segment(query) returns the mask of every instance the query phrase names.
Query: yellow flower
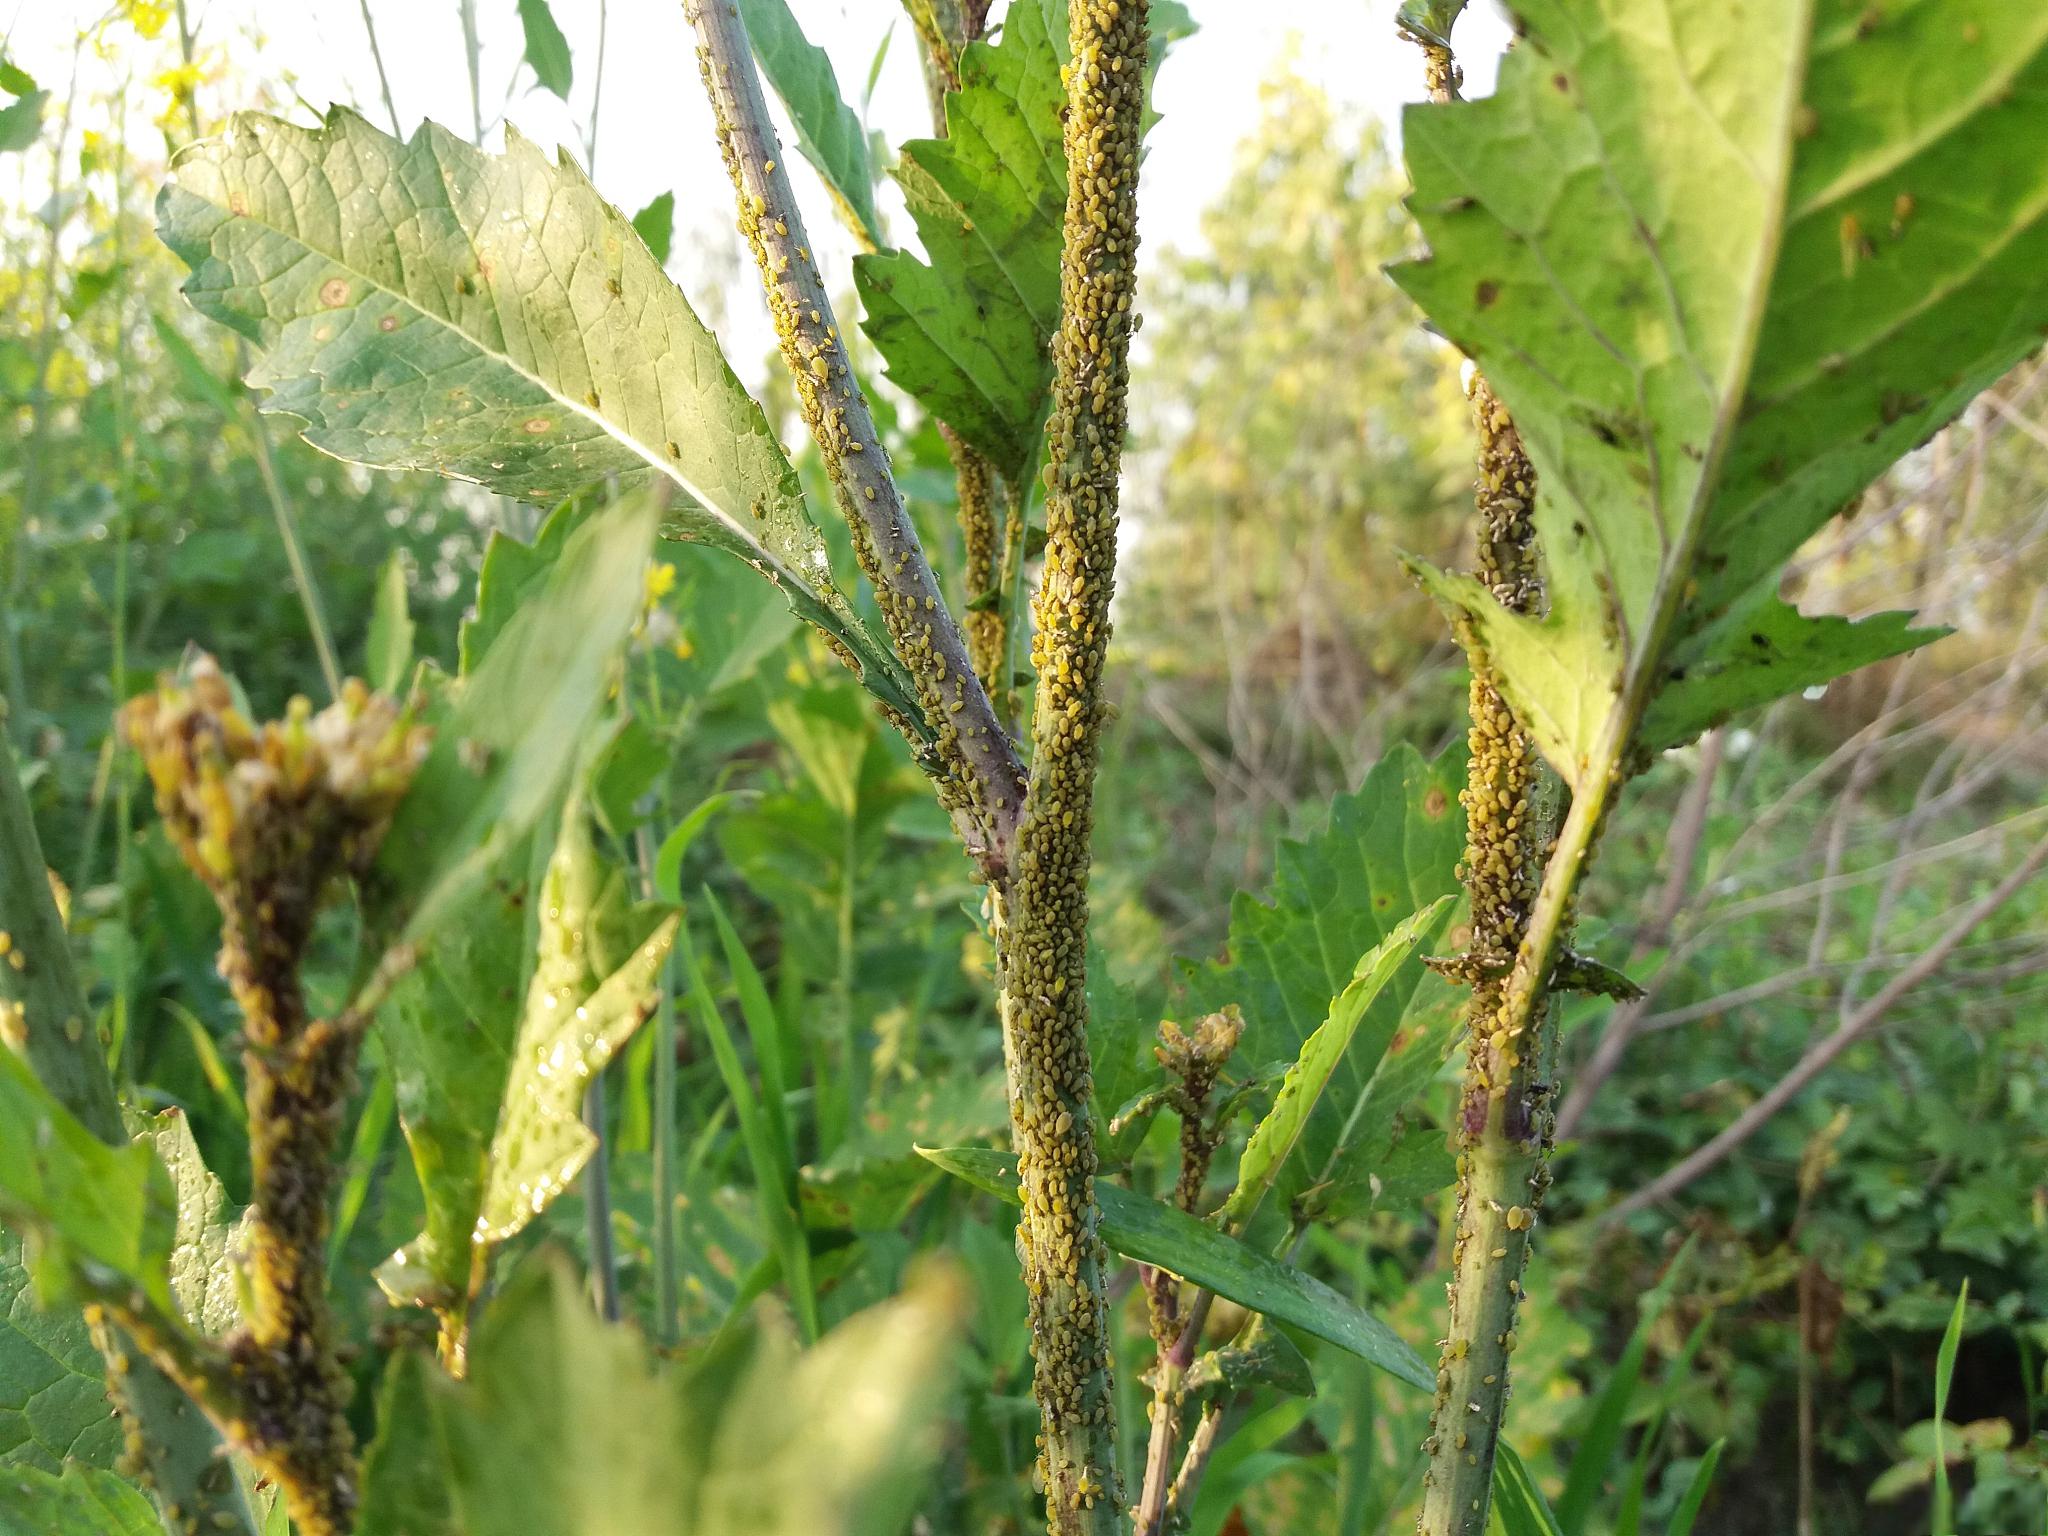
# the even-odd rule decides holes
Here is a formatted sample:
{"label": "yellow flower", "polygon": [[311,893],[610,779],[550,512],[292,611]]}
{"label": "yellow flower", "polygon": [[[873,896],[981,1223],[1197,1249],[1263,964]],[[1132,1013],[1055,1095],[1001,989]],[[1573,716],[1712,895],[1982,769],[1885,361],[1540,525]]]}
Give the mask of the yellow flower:
{"label": "yellow flower", "polygon": [[650,605],[673,591],[676,581],[676,571],[674,565],[668,562],[655,562],[648,567],[645,580],[646,600]]}
{"label": "yellow flower", "polygon": [[173,0],[122,0],[120,10],[124,19],[130,23],[142,38],[153,39],[159,35],[174,12]]}

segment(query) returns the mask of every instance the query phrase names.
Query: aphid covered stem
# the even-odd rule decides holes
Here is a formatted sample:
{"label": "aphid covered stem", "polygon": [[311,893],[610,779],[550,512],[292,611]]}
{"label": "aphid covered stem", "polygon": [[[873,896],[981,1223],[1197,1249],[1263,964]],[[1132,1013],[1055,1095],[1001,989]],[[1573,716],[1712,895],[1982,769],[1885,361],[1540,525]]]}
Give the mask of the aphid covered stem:
{"label": "aphid covered stem", "polygon": [[171,841],[214,896],[222,914],[221,970],[242,1013],[252,1176],[248,1247],[249,1317],[224,1343],[229,1402],[221,1426],[285,1495],[295,1528],[307,1536],[347,1536],[357,1500],[355,1442],[346,1416],[351,1386],[337,1359],[326,1289],[325,1256],[335,1148],[366,1016],[356,1010],[327,1021],[309,1018],[298,971],[323,900],[337,880],[364,874],[424,752],[425,736],[390,703],[350,680],[336,703],[316,717],[304,698],[294,700],[285,720],[257,729],[239,714],[226,681],[210,658],[201,658],[184,684],[170,682],[124,708],[120,727],[144,758]]}
{"label": "aphid covered stem", "polygon": [[970,853],[992,879],[1007,871],[1023,797],[1023,768],[969,655],[967,640],[946,606],[900,493],[845,347],[803,227],[741,19],[732,0],[689,0],[684,9],[697,34],[700,71],[715,117],[720,145],[737,197],[740,228],[754,254],[785,362],[850,530],[859,562],[874,588],[893,646],[910,671],[936,738],[920,753]]}
{"label": "aphid covered stem", "polygon": [[1033,760],[1002,945],[1003,1017],[1014,1139],[1019,1155],[1023,1244],[1042,1423],[1041,1460],[1049,1528],[1059,1536],[1105,1536],[1119,1528],[1122,1507],[1105,1283],[1106,1254],[1097,1233],[1086,992],[1087,885],[1114,561],[1136,257],[1136,201],[1147,32],[1146,0],[1072,0],[1064,139],[1069,178],[1061,263],[1062,316],[1052,347],[1055,369],[1047,470],[1047,547],[1035,608]]}
{"label": "aphid covered stem", "polygon": [[[1428,1536],[1478,1536],[1486,1530],[1494,1460],[1509,1390],[1510,1365],[1531,1231],[1547,1187],[1556,1029],[1547,986],[1551,955],[1562,945],[1569,914],[1561,908],[1539,934],[1532,913],[1564,806],[1564,790],[1500,695],[1489,659],[1470,626],[1459,626],[1471,670],[1468,776],[1462,796],[1469,829],[1462,873],[1472,907],[1469,951],[1446,969],[1469,981],[1468,1050],[1457,1129],[1459,1174],[1449,1324],[1440,1357],[1420,1528]],[[1543,603],[1533,524],[1535,477],[1512,419],[1474,369],[1467,378],[1477,434],[1478,574],[1505,608],[1535,612]],[[1445,99],[1456,76],[1447,51],[1426,44],[1432,95]]]}

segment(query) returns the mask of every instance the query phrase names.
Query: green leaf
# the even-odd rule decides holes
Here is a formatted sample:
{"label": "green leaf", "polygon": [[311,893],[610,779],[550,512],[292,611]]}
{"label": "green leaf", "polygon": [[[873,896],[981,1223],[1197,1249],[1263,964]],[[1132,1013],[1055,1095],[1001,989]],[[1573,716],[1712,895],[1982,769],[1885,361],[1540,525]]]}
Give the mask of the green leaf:
{"label": "green leaf", "polygon": [[870,248],[882,244],[883,228],[874,203],[874,172],[866,133],[858,116],[844,103],[830,59],[824,50],[809,42],[785,0],[740,0],[740,11],[752,49],[767,80],[788,111],[801,153],[818,171],[857,236]]}
{"label": "green leaf", "polygon": [[658,264],[666,265],[673,244],[675,196],[671,190],[659,194],[631,218],[632,226]]}
{"label": "green leaf", "polygon": [[1706,1498],[1726,1444],[1725,1440],[1715,1440],[1702,1458],[1667,1528],[1666,1536],[1690,1536]]}
{"label": "green leaf", "polygon": [[677,906],[683,902],[680,881],[683,859],[707,825],[720,811],[744,797],[744,792],[718,792],[706,797],[674,826],[664,838],[656,857],[653,876],[656,893],[661,900]]}
{"label": "green leaf", "polygon": [[[1464,847],[1464,818],[1459,802],[1464,766],[1462,749],[1453,747],[1431,761],[1403,745],[1374,766],[1356,792],[1337,797],[1325,830],[1304,842],[1283,842],[1266,901],[1241,892],[1233,902],[1228,959],[1189,971],[1190,998],[1202,1012],[1237,1003],[1247,1022],[1239,1056],[1253,1062],[1296,1060],[1330,1013],[1331,1000],[1351,986],[1353,959],[1386,943],[1415,912],[1438,912],[1438,924],[1421,929],[1424,940],[1433,938],[1445,910],[1436,904],[1459,891],[1453,874]],[[1355,1025],[1357,1039],[1337,1060],[1299,1135],[1301,1182],[1354,1187],[1342,1198],[1370,1202],[1369,1180],[1406,1129],[1400,1114],[1433,1078],[1458,1026],[1463,994],[1420,966],[1401,969],[1383,983]]]}
{"label": "green leaf", "polygon": [[577,1279],[559,1264],[518,1274],[485,1314],[471,1347],[468,1379],[456,1382],[416,1355],[395,1360],[381,1395],[378,1436],[366,1459],[359,1536],[892,1536],[907,1519],[934,1451],[962,1302],[951,1282],[928,1272],[897,1299],[857,1315],[807,1352],[770,1321],[735,1328],[683,1369],[657,1363],[636,1331],[597,1320]]}
{"label": "green leaf", "polygon": [[670,763],[670,746],[635,714],[624,717],[592,769],[591,805],[605,829],[621,839],[629,836],[643,817],[637,806],[643,796],[658,782]]}
{"label": "green leaf", "polygon": [[1450,47],[1453,27],[1468,0],[1404,0],[1396,14],[1399,26],[1425,41],[1445,47]]}
{"label": "green leaf", "polygon": [[[573,524],[567,508],[547,525],[561,540],[560,553],[538,573],[472,673],[436,689],[426,717],[436,730],[432,750],[393,820],[363,894],[367,925],[388,944],[403,934],[418,942],[449,916],[555,804],[611,687],[614,663],[638,609],[617,594],[640,592],[656,514],[651,496],[640,495],[610,505]],[[489,554],[479,594],[479,625],[489,610],[492,571]],[[494,541],[491,554],[508,555],[515,541]],[[464,634],[466,660],[472,636]]]}
{"label": "green leaf", "polygon": [[1549,1508],[1533,1476],[1510,1442],[1503,1438],[1498,1441],[1494,1472],[1494,1507],[1506,1536],[1567,1536]]}
{"label": "green leaf", "polygon": [[604,952],[605,869],[591,843],[585,806],[574,798],[567,806],[541,892],[539,949],[496,1125],[474,1237],[479,1247],[499,1243],[516,1234],[578,1175],[598,1143],[580,1115],[586,1087],[654,1009],[659,973],[677,932],[677,915],[656,910],[630,924],[638,933],[623,956]]}
{"label": "green leaf", "polygon": [[[1158,1266],[1262,1315],[1332,1344],[1424,1391],[1434,1386],[1434,1373],[1412,1349],[1379,1320],[1320,1281],[1175,1208],[1105,1181],[1096,1185],[1101,1214],[1100,1236],[1109,1247],[1138,1261]],[[983,1148],[920,1149],[921,1155],[971,1185],[1015,1205],[1020,1201],[1015,1155]]]}
{"label": "green leaf", "polygon": [[1038,3],[1011,6],[998,41],[968,44],[960,58],[962,89],[946,97],[947,137],[907,141],[894,170],[929,263],[901,250],[862,255],[854,263],[865,329],[884,361],[889,378],[983,453],[1014,483],[1027,480],[1039,450],[1051,382],[1050,338],[1059,321],[1059,253],[1066,194],[1066,167],[1059,117],[1066,97],[1060,76],[1063,34],[1056,36]]}
{"label": "green leaf", "polygon": [[184,1112],[173,1107],[146,1119],[143,1131],[169,1175],[176,1208],[174,1243],[168,1259],[170,1285],[179,1311],[200,1335],[221,1338],[242,1322],[236,1259],[245,1224],[243,1214],[232,1206],[219,1179],[207,1169]]}
{"label": "green leaf", "polygon": [[31,1466],[0,1468],[0,1536],[162,1536],[164,1527],[146,1496],[111,1471],[68,1464],[59,1476]]}
{"label": "green leaf", "polygon": [[2048,316],[2048,161],[2014,166],[2009,146],[2048,134],[2048,11],[1956,0],[1864,11],[1786,0],[1679,15],[1639,0],[1542,0],[1519,9],[1524,34],[1485,101],[1408,109],[1402,134],[1430,259],[1396,268],[1394,277],[1486,374],[1513,414],[1543,487],[1535,508],[1551,607],[1543,618],[1511,614],[1467,578],[1425,575],[1436,596],[1468,618],[1513,708],[1561,775],[1577,787],[1614,769],[1631,747],[1668,748],[1742,707],[1797,690],[1933,638],[1891,614],[1857,624],[1804,619],[1776,595],[1788,557],[1875,477],[2037,345]]}
{"label": "green leaf", "polygon": [[412,665],[416,627],[409,613],[407,580],[403,553],[395,549],[380,571],[374,595],[366,649],[366,679],[373,689],[392,694],[401,693]]}
{"label": "green leaf", "polygon": [[626,220],[566,156],[554,162],[514,132],[503,155],[488,155],[430,123],[403,143],[338,107],[318,130],[238,113],[225,134],[182,151],[157,205],[161,237],[193,270],[182,291],[200,311],[251,338],[262,357],[249,382],[272,391],[264,408],[300,418],[307,441],[337,457],[378,467],[427,469],[547,503],[614,476],[622,490],[661,482],[684,499],[669,511],[669,531],[736,553],[777,584],[792,607],[849,653],[868,687],[912,721],[922,720],[904,671],[832,584],[828,553],[805,508],[798,481],[761,408],[746,394],[712,336]]}
{"label": "green leaf", "polygon": [[396,1303],[458,1308],[465,1303],[473,1277],[473,1241],[490,1148],[509,1071],[521,1010],[516,985],[527,954],[527,848],[514,847],[465,902],[462,921],[445,924],[433,934],[414,969],[400,981],[378,1022],[393,1075],[398,1110],[425,1205],[424,1231],[377,1270],[378,1282]]}
{"label": "green leaf", "polygon": [[566,101],[570,91],[573,77],[571,53],[566,39],[555,20],[547,0],[518,0],[518,11],[524,35],[524,58],[542,87]]}
{"label": "green leaf", "polygon": [[40,138],[43,115],[50,99],[47,91],[31,90],[0,109],[0,153],[26,150]]}
{"label": "green leaf", "polygon": [[20,97],[38,88],[34,78],[10,60],[0,59],[0,89],[13,96]]}
{"label": "green leaf", "polygon": [[74,1309],[46,1310],[36,1305],[20,1239],[10,1232],[0,1231],[0,1483],[23,1465],[53,1473],[68,1465],[111,1469],[123,1451],[123,1432],[111,1412],[104,1383],[104,1364],[80,1315]]}
{"label": "green leaf", "polygon": [[138,1142],[116,1148],[98,1139],[48,1093],[12,1049],[0,1049],[0,1220],[31,1238],[31,1268],[39,1301],[49,1305],[71,1296],[79,1267],[89,1265],[140,1291],[147,1301],[167,1314],[175,1311],[166,1268],[176,1238],[176,1212],[171,1188],[151,1148]]}
{"label": "green leaf", "polygon": [[1147,1121],[1143,1112],[1124,1120],[1123,1115],[1161,1076],[1154,1052],[1163,1011],[1157,997],[1143,996],[1115,981],[1107,955],[1091,942],[1087,964],[1089,1020],[1088,1033],[1093,1089],[1091,1105],[1098,1123],[1098,1141],[1106,1166],[1127,1163],[1144,1137]]}
{"label": "green leaf", "polygon": [[1253,1330],[1253,1337],[1244,1345],[1235,1345],[1200,1356],[1190,1367],[1183,1383],[1188,1393],[1225,1401],[1256,1385],[1269,1385],[1290,1396],[1314,1397],[1315,1384],[1309,1363],[1290,1339],[1279,1329],[1264,1325]]}
{"label": "green leaf", "polygon": [[1349,983],[1331,1002],[1327,1017],[1303,1043],[1300,1052],[1282,1080],[1274,1104],[1253,1131],[1240,1158],[1236,1183],[1230,1196],[1212,1219],[1227,1230],[1241,1230],[1253,1215],[1299,1142],[1309,1117],[1350,1045],[1366,1012],[1388,982],[1414,952],[1426,933],[1433,931],[1453,898],[1447,894],[1401,920],[1383,940],[1359,958]]}

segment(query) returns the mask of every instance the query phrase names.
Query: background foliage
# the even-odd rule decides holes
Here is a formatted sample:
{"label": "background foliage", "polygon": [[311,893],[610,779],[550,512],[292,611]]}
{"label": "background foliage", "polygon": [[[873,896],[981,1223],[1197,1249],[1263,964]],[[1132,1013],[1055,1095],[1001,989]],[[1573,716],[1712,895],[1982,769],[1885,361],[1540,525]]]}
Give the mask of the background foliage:
{"label": "background foliage", "polygon": [[[1600,945],[1652,988],[1619,1069],[1569,1113],[1511,1422],[1536,1477],[1559,1491],[1575,1448],[1622,1445],[1585,1494],[1587,1530],[1630,1530],[1627,1459],[1656,1423],[1639,1502],[1661,1529],[1709,1443],[1728,1441],[1700,1533],[1926,1529],[1934,1356],[1959,1288],[1970,1290],[1948,1415],[1961,1532],[2039,1530],[2048,1505],[2039,1417],[2048,1410],[2048,889],[2023,893],[1736,1157],[1616,1229],[1601,1213],[1712,1134],[1920,949],[2040,833],[2048,771],[2040,574],[2048,555],[2048,372],[2025,365],[1795,556],[1789,592],[1839,612],[1914,607],[1957,634],[1673,753],[1609,828],[1587,909],[1607,915]],[[609,1076],[607,1222],[593,1231],[581,1184],[510,1242],[590,1264],[608,1242],[625,1311],[662,1344],[711,1336],[768,1294],[812,1337],[903,1291],[927,1254],[958,1264],[967,1339],[921,1515],[935,1531],[1028,1529],[1034,1411],[1009,1216],[913,1151],[1002,1139],[1001,1065],[972,881],[906,752],[820,641],[715,550],[664,544],[623,678],[630,719],[607,748],[593,803],[603,847],[691,905],[698,985],[673,1037],[679,1114],[656,1124],[657,1032],[639,1033]],[[187,62],[161,8],[133,4],[80,42],[94,69],[62,99],[66,59],[10,60],[39,79],[0,106],[6,260],[0,264],[0,575],[11,730],[50,861],[67,884],[99,1033],[130,1102],[179,1111],[233,1204],[247,1194],[238,1081],[212,908],[146,814],[138,765],[111,744],[112,709],[203,641],[266,716],[322,686],[295,540],[342,670],[377,676],[396,644],[451,671],[489,538],[540,534],[534,508],[427,475],[371,475],[324,457],[253,414],[234,341],[184,308],[143,196],[196,121],[280,86],[238,76],[221,48]],[[1455,360],[1380,272],[1416,247],[1383,135],[1282,65],[1267,85],[1265,118],[1219,183],[1200,247],[1156,256],[1135,394],[1134,518],[1098,837],[1098,1080],[1144,1087],[1158,1019],[1192,1020],[1261,921],[1284,929],[1314,870],[1365,845],[1340,801],[1401,738],[1437,749],[1463,735],[1457,654],[1388,551],[1459,561],[1470,453]],[[1309,1338],[1314,1397],[1261,1389],[1217,1458],[1194,1528],[1392,1530],[1411,1504],[1422,1395]],[[1312,1229],[1298,1262],[1426,1353],[1433,1322],[1450,1086],[1433,1084],[1334,1229]],[[9,1480],[114,1463],[83,1336],[31,1308],[11,1249],[0,1255],[0,1531]],[[428,1225],[428,1207],[393,1119],[409,1080],[373,1049],[357,1100],[334,1272],[363,1278]],[[932,429],[885,393],[877,407],[939,569],[959,570],[946,453]],[[425,1325],[364,1279],[339,1289],[367,1441],[384,1359]],[[526,1398],[548,1397],[545,1321],[567,1281],[522,1279],[482,1350],[531,1372]],[[700,1377],[636,1378],[632,1389],[682,1420],[789,1347],[774,1323]],[[1149,1195],[1172,1184],[1170,1120],[1118,1134],[1119,1179]],[[661,1294],[650,1150],[675,1139],[677,1295]],[[1641,1318],[1642,1377],[1606,1433],[1596,1404]],[[1143,1318],[1123,1312],[1123,1422],[1142,1427]],[[1564,1079],[1576,1079],[1613,1004],[1575,1002]],[[527,23],[535,76],[560,94],[572,79],[559,34]],[[345,918],[326,933],[315,988],[340,996],[351,943]],[[1427,1024],[1431,988],[1410,970],[1402,1027]],[[751,1093],[768,1095],[766,1140],[739,1123]],[[1294,1053],[1253,1033],[1252,1066]],[[825,528],[834,564],[852,589],[843,534]],[[418,1380],[406,1413],[442,1411]]]}

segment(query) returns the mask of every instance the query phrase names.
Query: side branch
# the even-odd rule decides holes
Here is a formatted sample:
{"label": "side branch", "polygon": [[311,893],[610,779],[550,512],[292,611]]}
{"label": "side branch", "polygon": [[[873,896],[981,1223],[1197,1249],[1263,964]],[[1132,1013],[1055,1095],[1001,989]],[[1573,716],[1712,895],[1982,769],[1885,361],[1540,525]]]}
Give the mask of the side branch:
{"label": "side branch", "polygon": [[1058,1536],[1107,1536],[1119,1528],[1123,1494],[1118,1466],[1104,1249],[1097,1233],[1086,992],[1087,889],[1111,596],[1135,277],[1137,184],[1147,29],[1146,0],[1072,0],[1065,128],[1068,187],[1061,262],[1062,320],[1052,345],[1055,368],[1047,479],[1047,545],[1036,609],[1033,767],[1011,890],[1010,920],[998,933],[1005,1049],[1024,1210],[1020,1227],[1036,1357],[1035,1388],[1042,1416],[1041,1461],[1049,1528]]}
{"label": "side branch", "polygon": [[740,227],[754,253],[780,346],[806,417],[896,650],[908,668],[936,733],[925,763],[970,852],[992,880],[1008,873],[1023,801],[1024,769],[970,658],[966,640],[947,608],[894,478],[860,386],[849,362],[799,214],[742,22],[731,0],[687,0],[686,15],[696,30],[701,75],[714,112],[721,149],[737,195]]}

